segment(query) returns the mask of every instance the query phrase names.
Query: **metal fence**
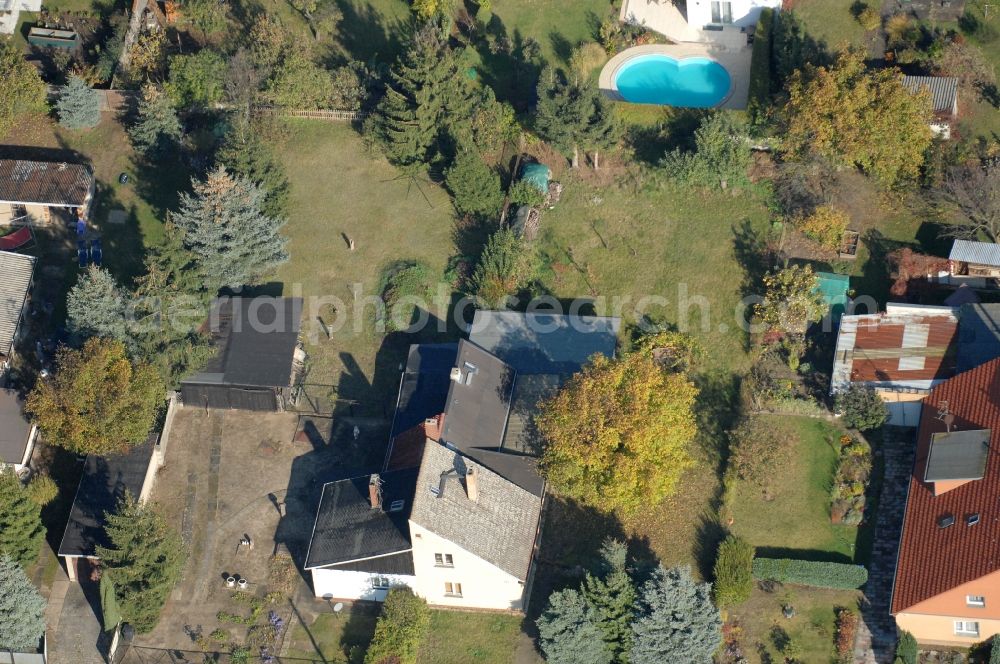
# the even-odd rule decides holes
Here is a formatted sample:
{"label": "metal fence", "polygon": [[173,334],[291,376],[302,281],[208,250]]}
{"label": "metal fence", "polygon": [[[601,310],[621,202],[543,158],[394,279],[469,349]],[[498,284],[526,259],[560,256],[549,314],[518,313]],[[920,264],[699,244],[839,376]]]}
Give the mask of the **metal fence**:
{"label": "metal fence", "polygon": [[[231,664],[248,661],[245,655],[239,655],[233,658],[230,653],[222,652],[189,651],[176,649],[165,649],[129,645],[121,647],[121,653],[116,653],[113,664]],[[315,658],[291,658],[274,655],[268,657],[254,654],[249,661],[258,662],[266,662],[270,664],[329,664],[329,662]]]}
{"label": "metal fence", "polygon": [[273,116],[292,117],[333,121],[352,121],[364,119],[367,114],[362,111],[332,110],[300,110],[271,107],[259,107],[258,110],[261,114]]}

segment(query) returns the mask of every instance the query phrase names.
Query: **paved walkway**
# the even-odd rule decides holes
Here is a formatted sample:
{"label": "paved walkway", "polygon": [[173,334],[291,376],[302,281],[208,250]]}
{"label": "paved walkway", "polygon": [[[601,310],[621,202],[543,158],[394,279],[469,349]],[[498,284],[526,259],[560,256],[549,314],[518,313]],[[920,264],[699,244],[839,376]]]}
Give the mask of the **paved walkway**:
{"label": "paved walkway", "polygon": [[98,645],[102,630],[97,616],[79,584],[70,581],[61,566],[54,581],[46,612],[49,660],[55,664],[105,664],[105,660],[98,649]]}
{"label": "paved walkway", "polygon": [[889,612],[896,560],[907,494],[915,453],[915,429],[887,427],[883,448],[885,470],[876,523],[875,539],[869,571],[869,580],[864,589],[864,605],[862,609],[862,618],[855,645],[855,661],[864,664],[880,664],[893,662],[897,635],[895,623]]}

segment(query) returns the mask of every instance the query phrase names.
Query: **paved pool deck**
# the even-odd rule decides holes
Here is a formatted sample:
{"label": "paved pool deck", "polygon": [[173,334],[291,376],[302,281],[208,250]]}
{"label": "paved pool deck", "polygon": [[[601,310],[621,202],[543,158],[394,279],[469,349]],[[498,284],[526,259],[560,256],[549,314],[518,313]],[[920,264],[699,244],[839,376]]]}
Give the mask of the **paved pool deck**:
{"label": "paved pool deck", "polygon": [[665,55],[679,60],[692,57],[705,57],[717,61],[728,71],[731,81],[730,91],[724,100],[717,108],[732,110],[742,110],[747,108],[752,48],[746,45],[738,46],[709,43],[680,43],[678,44],[651,44],[629,48],[613,57],[602,69],[599,79],[599,87],[606,96],[617,101],[627,101],[619,94],[615,81],[618,70],[629,61],[638,56],[654,54]]}

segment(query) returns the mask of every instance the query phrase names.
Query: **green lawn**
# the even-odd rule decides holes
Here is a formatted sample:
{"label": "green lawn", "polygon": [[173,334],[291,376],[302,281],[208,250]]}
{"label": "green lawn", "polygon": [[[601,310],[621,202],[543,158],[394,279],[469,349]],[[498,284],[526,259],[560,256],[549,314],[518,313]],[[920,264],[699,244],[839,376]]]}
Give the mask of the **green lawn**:
{"label": "green lawn", "polygon": [[784,466],[776,470],[772,485],[773,499],[766,501],[759,489],[747,483],[738,483],[732,501],[733,532],[745,538],[758,549],[758,555],[765,557],[785,557],[839,560],[846,563],[853,560],[858,531],[856,527],[831,524],[829,516],[829,493],[837,459],[837,443],[841,433],[840,429],[824,421],[800,417],[775,417],[767,418],[774,428],[792,436],[794,441]]}
{"label": "green lawn", "polygon": [[[494,664],[512,661],[520,631],[521,617],[486,613],[469,613],[433,610],[429,633],[417,659],[420,664],[473,664],[479,662]],[[291,641],[287,658],[321,659],[327,664],[362,664],[365,649],[373,636],[379,607],[357,605],[348,609],[341,615],[323,613],[306,629],[298,623],[288,636]]]}
{"label": "green lawn", "polygon": [[[793,5],[795,13],[802,18],[809,35],[825,42],[832,49],[838,49],[845,45],[860,46],[865,45],[865,31],[854,17],[850,9],[855,0],[796,0]],[[880,0],[869,0],[868,4],[878,8]]]}
{"label": "green lawn", "polygon": [[[310,356],[309,393],[318,397],[337,396],[364,402],[370,414],[383,415],[385,406],[390,414],[398,386],[398,364],[408,343],[418,339],[396,334],[386,338],[374,330],[374,309],[370,304],[363,310],[354,306],[353,287],[357,283],[361,298],[376,296],[382,268],[397,260],[419,260],[428,263],[436,278],[443,272],[448,256],[455,252],[452,240],[453,212],[449,198],[441,188],[423,179],[413,180],[403,177],[381,157],[366,150],[359,135],[347,125],[304,120],[288,122],[289,139],[280,149],[292,187],[289,220],[284,232],[290,239],[288,249],[292,259],[280,269],[276,279],[283,284],[284,295],[333,296],[345,304],[337,307],[342,327],[329,341],[319,331],[316,343],[306,344]],[[331,309],[310,313],[306,324],[313,327],[317,313],[328,324],[334,323]],[[355,251],[350,251],[344,234],[355,241]]]}
{"label": "green lawn", "polygon": [[[749,601],[729,611],[730,626],[739,626],[740,642],[744,653],[752,664],[784,661],[777,644],[788,638],[799,647],[801,654],[797,661],[813,664],[833,664],[835,660],[834,646],[836,607],[856,608],[861,594],[855,591],[839,591],[788,586],[783,586],[771,594],[755,589]],[[795,611],[793,618],[785,618],[781,612],[784,605],[791,605]]]}
{"label": "green lawn", "polygon": [[[596,186],[582,183],[567,171],[562,178],[566,189],[557,208],[542,215],[539,248],[549,265],[543,283],[557,298],[602,297],[613,314],[614,298],[621,298],[624,319],[633,323],[642,312],[688,330],[705,344],[707,370],[739,371],[747,367],[744,333],[736,327],[735,312],[743,295],[744,271],[741,252],[749,236],[764,234],[770,216],[763,203],[754,193],[710,193],[650,182],[638,187],[625,176],[622,185]],[[685,294],[690,307],[680,312]],[[707,325],[703,325],[701,311],[708,312]]]}

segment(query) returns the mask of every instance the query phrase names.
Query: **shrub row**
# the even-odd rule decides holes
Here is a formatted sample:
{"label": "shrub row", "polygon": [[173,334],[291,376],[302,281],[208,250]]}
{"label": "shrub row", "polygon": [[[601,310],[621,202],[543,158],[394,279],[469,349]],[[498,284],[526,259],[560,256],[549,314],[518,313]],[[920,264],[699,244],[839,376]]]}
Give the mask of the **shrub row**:
{"label": "shrub row", "polygon": [[752,53],[749,89],[748,111],[752,121],[757,122],[770,104],[772,31],[774,18],[774,10],[770,8],[764,8],[761,13],[754,34],[754,41]]}
{"label": "shrub row", "polygon": [[753,562],[753,574],[756,579],[835,589],[856,589],[865,584],[868,578],[868,572],[863,566],[850,564],[783,559],[756,558]]}

